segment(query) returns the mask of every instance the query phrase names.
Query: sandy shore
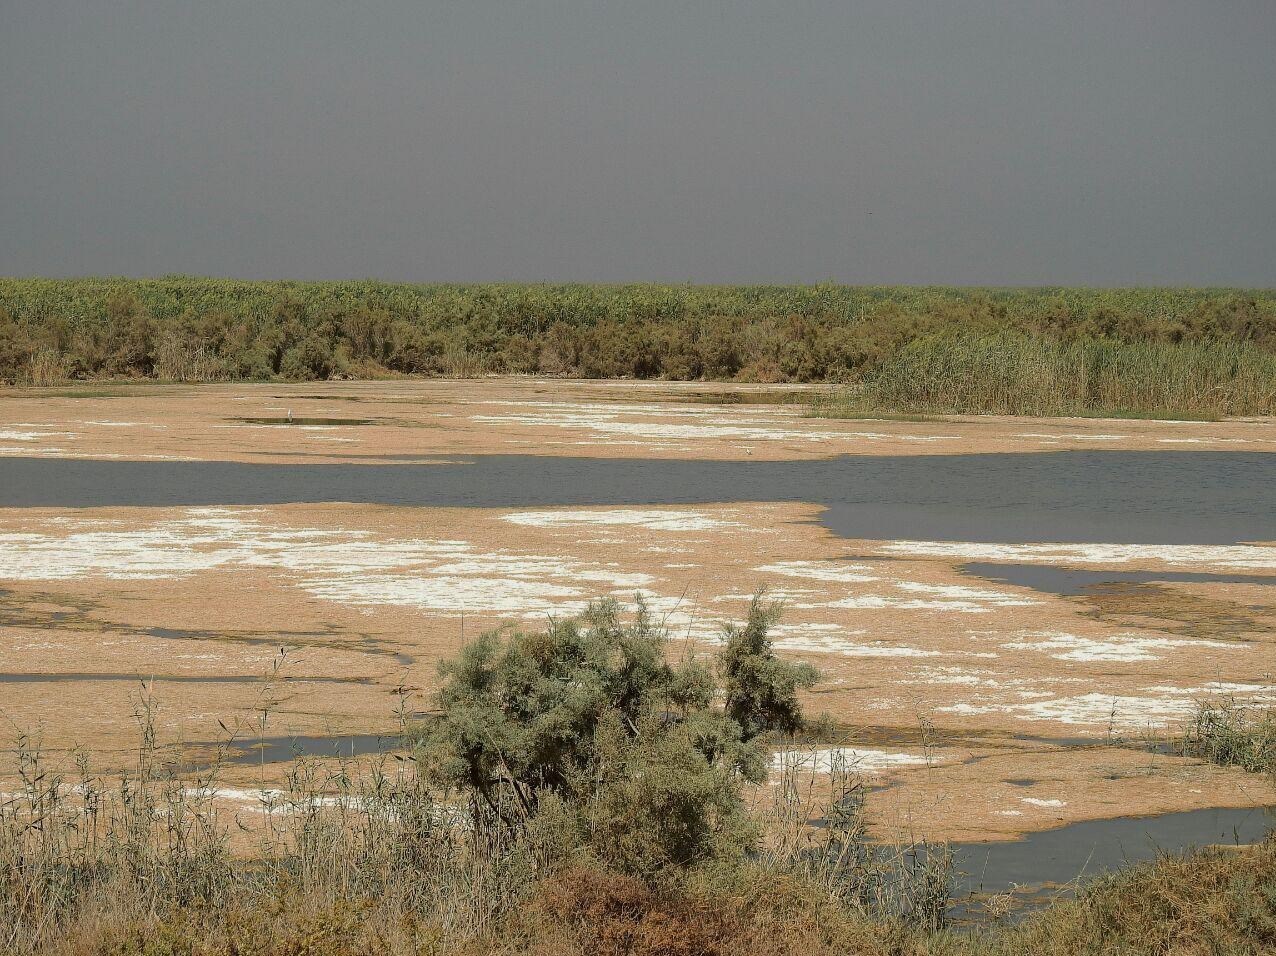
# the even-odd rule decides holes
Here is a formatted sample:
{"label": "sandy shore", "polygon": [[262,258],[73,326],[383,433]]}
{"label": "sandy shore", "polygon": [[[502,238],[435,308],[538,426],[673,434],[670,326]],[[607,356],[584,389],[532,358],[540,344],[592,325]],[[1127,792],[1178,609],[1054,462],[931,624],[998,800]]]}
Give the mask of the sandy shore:
{"label": "sandy shore", "polygon": [[1276,424],[1267,419],[1214,422],[1158,422],[1137,420],[944,417],[926,421],[812,419],[794,398],[828,392],[828,387],[523,379],[176,386],[111,384],[55,389],[0,392],[0,455],[178,460],[305,461],[367,461],[379,457],[442,458],[480,454],[595,455],[608,457],[789,460],[851,455],[961,454],[1079,449],[1276,451]]}

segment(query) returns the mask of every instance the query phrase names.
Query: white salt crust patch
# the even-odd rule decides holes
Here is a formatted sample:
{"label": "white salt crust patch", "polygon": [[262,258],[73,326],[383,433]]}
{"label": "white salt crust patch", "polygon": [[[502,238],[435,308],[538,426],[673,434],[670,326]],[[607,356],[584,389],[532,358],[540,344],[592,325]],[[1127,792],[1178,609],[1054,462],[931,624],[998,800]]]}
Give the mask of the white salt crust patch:
{"label": "white salt crust patch", "polygon": [[308,592],[323,599],[364,606],[403,606],[450,614],[476,613],[511,614],[521,616],[540,616],[556,613],[574,614],[584,609],[591,594],[574,587],[541,581],[530,582],[507,579],[436,577],[423,578],[415,575],[372,575],[303,585]]}
{"label": "white salt crust patch", "polygon": [[[460,403],[475,406],[483,405],[528,410],[538,413],[576,413],[592,416],[617,416],[621,415],[644,416],[679,417],[713,420],[718,411],[699,406],[648,403],[604,402],[591,401],[568,402],[545,400],[512,401],[503,399],[477,399]],[[775,413],[776,417],[797,417],[794,412],[777,407]]]}
{"label": "white salt crust patch", "polygon": [[68,450],[58,445],[50,443],[53,439],[74,441],[80,437],[76,432],[61,430],[52,430],[52,426],[22,423],[0,428],[0,442],[16,442],[24,444],[0,444],[0,454],[30,457],[53,457],[66,454]]}
{"label": "white salt crust patch", "polygon": [[[1019,596],[993,590],[956,585],[939,585],[908,581],[891,581],[864,572],[872,570],[864,565],[846,565],[841,567],[823,562],[791,561],[759,566],[753,570],[765,574],[776,574],[830,583],[877,583],[882,587],[894,588],[907,593],[928,595],[924,598],[900,597],[872,593],[852,595],[823,601],[796,601],[793,606],[804,609],[826,608],[841,609],[874,609],[931,610],[962,613],[985,613],[993,608],[1029,606],[1039,603]],[[796,596],[804,592],[793,590],[789,594]]]}
{"label": "white salt crust patch", "polygon": [[474,415],[471,420],[480,424],[514,424],[534,427],[549,426],[592,431],[600,438],[630,437],[665,442],[671,439],[693,440],[726,439],[757,441],[802,440],[827,440],[843,436],[830,432],[804,431],[771,427],[736,425],[681,424],[664,421],[641,422],[621,421],[616,417],[548,413],[540,415],[517,414],[505,415]]}
{"label": "white salt crust patch", "polygon": [[796,636],[803,636],[862,635],[868,632],[864,630],[848,630],[841,625],[833,623],[808,622],[794,624],[788,623],[775,624],[771,627],[769,633],[773,638]]}
{"label": "white salt crust patch", "polygon": [[930,685],[944,685],[974,687],[1030,693],[1036,696],[1037,692],[1030,690],[1044,682],[1052,684],[1079,682],[1081,678],[1051,678],[1045,679],[1019,678],[1000,672],[984,668],[967,668],[951,665],[925,665],[912,670],[906,677],[909,682]]}
{"label": "white salt crust patch", "polygon": [[[956,440],[957,436],[896,434],[820,430],[814,427],[781,427],[775,418],[790,418],[796,425],[804,421],[792,413],[778,409],[771,417],[733,417],[730,424],[723,424],[721,411],[705,409],[674,409],[667,406],[591,403],[530,402],[513,405],[507,402],[488,401],[473,404],[496,404],[512,407],[508,414],[479,414],[469,417],[474,423],[543,426],[590,431],[600,438],[634,438],[662,442],[677,440],[729,439],[757,441],[817,441],[856,438],[872,441],[893,440],[920,442]],[[687,422],[670,422],[669,418],[684,418]],[[650,421],[626,420],[650,416]]]}
{"label": "white salt crust patch", "polygon": [[609,509],[605,510],[584,510],[524,511],[504,516],[502,520],[519,525],[541,527],[612,526],[637,526],[646,530],[669,531],[709,531],[730,528],[740,528],[744,525],[695,511],[641,510]]}
{"label": "white salt crust patch", "polygon": [[1076,433],[1021,433],[1013,436],[1019,438],[1085,441],[1119,441],[1129,439],[1127,435]]}
{"label": "white salt crust patch", "polygon": [[882,588],[891,588],[913,595],[922,595],[926,597],[899,597],[874,593],[849,595],[822,601],[795,601],[792,606],[803,609],[829,608],[847,610],[873,610],[877,609],[926,610],[961,613],[985,613],[994,608],[1030,606],[1040,602],[1004,592],[961,585],[940,585],[912,581],[888,580],[878,575],[867,573],[874,570],[867,565],[797,560],[771,563],[753,568],[756,572],[769,575],[779,575],[831,584],[852,584],[875,583]]}
{"label": "white salt crust patch", "polygon": [[1174,444],[1230,443],[1253,443],[1266,440],[1256,439],[1230,438],[1210,437],[1193,437],[1191,438],[1159,438],[1155,440],[1159,443]]}
{"label": "white salt crust patch", "polygon": [[[193,786],[181,788],[181,793],[193,800],[225,799],[235,801],[271,803],[289,799],[296,796],[280,789],[249,789],[226,787]],[[0,803],[11,802],[21,805],[28,805],[39,798],[39,794],[32,791],[0,791]],[[75,784],[60,788],[64,794],[83,797],[87,791],[83,784]],[[335,796],[309,795],[308,799],[315,799],[321,802],[311,805],[336,805],[339,798]]]}
{"label": "white salt crust patch", "polygon": [[875,594],[869,594],[822,602],[795,603],[794,607],[805,609],[827,608],[841,610],[867,610],[888,609],[930,611],[977,614],[987,613],[996,608],[1007,607],[1029,606],[1039,602],[1019,600],[1008,595],[998,598],[975,601],[941,597],[933,599],[917,599],[899,598]]}
{"label": "white salt crust patch", "polygon": [[396,604],[443,612],[489,612],[540,616],[545,613],[575,613],[599,593],[632,594],[656,583],[651,575],[625,570],[614,564],[501,550],[484,553],[465,541],[441,539],[380,539],[365,531],[339,528],[301,528],[271,525],[250,509],[199,508],[186,511],[182,517],[139,528],[121,527],[122,522],[64,519],[51,521],[63,534],[20,532],[0,534],[0,580],[61,580],[87,576],[129,581],[178,578],[213,570],[260,567],[296,574],[299,586],[318,597],[355,604]]}
{"label": "white salt crust patch", "polygon": [[799,623],[795,624],[780,624],[773,626],[770,633],[776,648],[784,651],[814,653],[856,657],[894,658],[940,656],[940,652],[881,641],[858,642],[847,638],[866,634],[865,630],[849,630],[839,625],[819,623]]}
{"label": "white salt crust patch", "polygon": [[1020,640],[1002,644],[1004,649],[1037,651],[1058,660],[1130,662],[1161,659],[1162,655],[1153,652],[1160,650],[1175,650],[1187,647],[1204,647],[1227,650],[1240,650],[1243,645],[1208,640],[1149,637],[1136,634],[1116,634],[1102,639],[1092,638],[1061,632],[1043,632],[1023,635]]}
{"label": "white salt crust patch", "polygon": [[[1003,700],[979,699],[936,708],[937,712],[965,715],[1004,713],[1023,720],[1041,720],[1078,725],[1111,725],[1123,728],[1160,727],[1185,719],[1194,711],[1200,698],[1212,695],[1207,688],[1151,688],[1144,688],[1144,692],[1159,692],[1157,696],[1113,695],[1098,692],[1068,697],[1060,697],[1017,703],[1008,703]],[[1276,700],[1267,693],[1253,696],[1251,700]]]}
{"label": "white salt crust patch", "polygon": [[817,748],[813,749],[779,751],[772,755],[770,767],[773,772],[782,772],[785,768],[813,773],[847,772],[873,774],[897,767],[924,765],[928,763],[927,757],[910,754],[870,749],[844,748]]}
{"label": "white salt crust patch", "polygon": [[1023,797],[1020,802],[1036,807],[1045,808],[1060,808],[1066,806],[1066,801],[1058,799],[1047,799],[1028,797]]}
{"label": "white salt crust patch", "polygon": [[1136,562],[1157,562],[1177,566],[1207,566],[1267,570],[1276,569],[1276,547],[1257,545],[1141,545],[1102,543],[1068,544],[1012,544],[965,542],[895,541],[881,545],[881,551],[889,554],[964,560],[981,560],[1026,563],[1126,564]]}
{"label": "white salt crust patch", "polygon": [[[765,595],[771,600],[781,602],[790,607],[801,607],[798,601],[818,592],[812,589],[796,588],[768,588]],[[740,602],[750,602],[757,596],[752,593],[730,593],[716,596],[710,600],[715,603]],[[808,605],[812,607],[819,605]]]}
{"label": "white salt crust patch", "polygon": [[1190,698],[1194,701],[1222,696],[1240,697],[1244,703],[1270,703],[1276,700],[1276,686],[1272,685],[1243,683],[1220,681],[1212,681],[1196,687],[1182,687],[1159,685],[1142,688],[1146,692],[1152,692],[1177,697]]}
{"label": "white salt crust patch", "polygon": [[[276,789],[248,789],[227,787],[193,789],[188,791],[194,800],[228,802],[235,805],[237,810],[283,816],[325,808],[341,807],[353,810],[372,810],[368,803],[356,795],[302,794]],[[375,809],[390,814],[395,811],[391,808],[379,804]]]}
{"label": "white salt crust patch", "polygon": [[838,565],[828,562],[796,560],[769,564],[753,568],[759,573],[811,579],[819,581],[853,583],[877,581],[881,578],[864,573],[872,569],[865,565],[855,564]]}
{"label": "white salt crust patch", "polygon": [[502,550],[483,552],[466,541],[453,539],[384,539],[359,529],[295,527],[269,524],[258,509],[194,508],[175,518],[143,528],[127,528],[119,521],[57,517],[46,522],[63,534],[0,533],[0,580],[62,580],[89,576],[128,581],[180,578],[207,571],[258,568],[289,573],[301,589],[318,598],[361,607],[400,606],[449,616],[486,614],[534,619],[577,614],[600,595],[612,595],[626,603],[641,591],[654,618],[666,625],[674,636],[712,642],[721,640],[721,624],[701,616],[695,604],[682,597],[652,593],[659,579],[612,563]]}
{"label": "white salt crust patch", "polygon": [[[826,608],[841,610],[877,610],[889,608],[900,610],[930,610],[961,614],[984,614],[995,608],[1025,608],[1040,602],[988,588],[957,585],[933,585],[918,581],[891,581],[876,574],[865,573],[874,570],[865,564],[841,564],[808,560],[793,560],[759,565],[753,569],[760,574],[772,574],[834,585],[859,585],[873,582],[879,588],[888,588],[923,597],[901,597],[879,594],[852,594],[820,601],[804,599],[803,595],[813,595],[819,592],[809,589],[790,588],[785,593],[794,607],[807,610]],[[740,595],[723,595],[719,600],[736,600]],[[780,590],[771,593],[778,598]]]}

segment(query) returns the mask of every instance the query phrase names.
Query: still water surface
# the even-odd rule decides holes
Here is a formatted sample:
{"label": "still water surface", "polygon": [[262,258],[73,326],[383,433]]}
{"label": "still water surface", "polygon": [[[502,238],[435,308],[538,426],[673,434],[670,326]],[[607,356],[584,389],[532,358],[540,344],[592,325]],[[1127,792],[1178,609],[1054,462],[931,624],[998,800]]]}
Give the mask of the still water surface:
{"label": "still water surface", "polygon": [[412,506],[516,508],[559,506],[610,506],[739,502],[808,502],[826,506],[820,522],[839,535],[852,538],[1008,542],[1211,544],[1276,540],[1276,455],[1202,452],[1172,453],[1112,451],[893,457],[849,456],[817,461],[748,462],[487,456],[440,464],[279,464],[0,458],[0,507],[194,506],[340,502]]}

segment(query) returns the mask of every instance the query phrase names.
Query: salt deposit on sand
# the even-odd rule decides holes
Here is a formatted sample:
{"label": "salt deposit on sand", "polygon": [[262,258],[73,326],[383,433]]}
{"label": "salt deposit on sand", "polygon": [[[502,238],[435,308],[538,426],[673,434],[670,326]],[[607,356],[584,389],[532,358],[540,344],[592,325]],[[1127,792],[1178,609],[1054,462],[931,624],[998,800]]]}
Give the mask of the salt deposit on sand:
{"label": "salt deposit on sand", "polygon": [[840,564],[829,562],[795,560],[773,563],[754,568],[760,574],[805,578],[821,581],[852,583],[878,581],[879,577],[864,573],[870,570],[865,564]]}
{"label": "salt deposit on sand", "polygon": [[[957,440],[958,436],[828,430],[826,421],[821,427],[779,410],[774,410],[766,417],[745,417],[733,413],[731,424],[722,423],[722,414],[710,409],[678,409],[663,405],[523,402],[506,414],[475,414],[469,419],[476,424],[563,428],[588,431],[601,438],[628,438],[666,442],[670,440],[821,441],[839,440],[896,441],[924,443]],[[776,419],[791,421],[785,428]]]}
{"label": "salt deposit on sand", "polygon": [[[888,609],[942,611],[961,613],[984,613],[993,608],[1030,606],[1038,602],[1018,595],[990,589],[907,580],[890,580],[867,565],[826,561],[792,560],[761,565],[753,569],[761,575],[790,577],[829,584],[877,584],[877,589],[872,593],[853,593],[840,595],[825,595],[826,600],[797,600],[793,607],[805,609],[825,608],[847,610],[875,610]],[[908,595],[924,595],[924,597],[904,597],[878,593],[883,588],[897,589]],[[819,593],[807,589],[808,594]],[[793,590],[794,597],[801,593]]]}
{"label": "salt deposit on sand", "polygon": [[1117,634],[1102,638],[1093,638],[1062,632],[1043,632],[1023,635],[1021,639],[1000,645],[1006,649],[1038,651],[1059,660],[1084,661],[1133,661],[1156,660],[1163,656],[1154,651],[1199,647],[1235,651],[1243,649],[1243,645],[1215,641],[1160,637],[1135,634]]}
{"label": "salt deposit on sand", "polygon": [[0,579],[32,581],[98,577],[121,580],[155,580],[185,577],[202,571],[264,568],[295,574],[301,587],[317,597],[354,604],[412,606],[446,613],[485,612],[512,614],[574,613],[598,593],[617,592],[629,595],[656,582],[652,575],[623,569],[610,564],[504,550],[485,552],[464,541],[448,539],[384,539],[361,530],[273,525],[252,509],[198,508],[185,511],[182,516],[133,529],[120,522],[60,520],[56,526],[65,533],[19,532],[0,534]]}
{"label": "salt deposit on sand", "polygon": [[1159,728],[1184,720],[1196,709],[1198,697],[1191,689],[1165,688],[1145,688],[1143,693],[1161,691],[1157,696],[1151,696],[1094,692],[1068,697],[1050,697],[1046,699],[1015,703],[989,697],[938,707],[937,712],[968,716],[1001,713],[1022,720],[1049,721],[1076,725],[1113,726],[1128,730],[1146,727]]}
{"label": "salt deposit on sand", "polygon": [[1041,439],[1083,441],[1120,441],[1127,440],[1131,436],[1114,434],[1064,433],[1020,433],[1012,437],[1031,439]]}
{"label": "salt deposit on sand", "polygon": [[878,640],[872,641],[856,641],[848,638],[868,633],[862,629],[850,630],[839,625],[808,622],[810,623],[780,624],[773,627],[771,633],[777,649],[790,652],[826,654],[850,657],[900,658],[941,656],[941,652]]}
{"label": "salt deposit on sand", "polygon": [[931,599],[902,598],[878,594],[865,594],[828,601],[799,603],[794,606],[805,609],[824,608],[839,610],[883,610],[887,609],[931,611],[970,614],[988,613],[996,608],[1029,606],[1037,602],[1020,599],[1005,595],[979,599],[964,599],[942,596]]}
{"label": "salt deposit on sand", "polygon": [[1095,543],[1073,544],[1011,544],[968,542],[894,541],[882,544],[880,550],[886,554],[945,559],[1058,564],[1119,564],[1150,562],[1197,568],[1205,566],[1276,571],[1276,547],[1257,545],[1158,545]]}
{"label": "salt deposit on sand", "polygon": [[781,772],[786,768],[815,773],[829,773],[835,771],[872,774],[895,768],[928,764],[928,760],[925,756],[871,749],[837,747],[779,751],[772,755],[771,768],[772,772]]}
{"label": "salt deposit on sand", "polygon": [[741,524],[696,511],[607,509],[603,510],[566,510],[518,512],[505,516],[503,520],[520,525],[540,527],[613,526],[635,526],[646,530],[663,531],[705,531],[745,527]]}

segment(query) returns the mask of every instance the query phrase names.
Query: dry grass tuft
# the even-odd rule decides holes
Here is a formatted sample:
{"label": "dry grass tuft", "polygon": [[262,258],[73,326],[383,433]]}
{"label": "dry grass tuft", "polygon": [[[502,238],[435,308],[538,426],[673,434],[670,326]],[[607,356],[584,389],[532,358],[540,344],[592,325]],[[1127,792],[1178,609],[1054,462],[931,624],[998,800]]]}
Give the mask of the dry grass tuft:
{"label": "dry grass tuft", "polygon": [[1254,773],[1276,774],[1276,712],[1269,708],[1248,707],[1230,698],[1214,703],[1202,702],[1185,729],[1180,748],[1183,754],[1223,766],[1237,766]]}

